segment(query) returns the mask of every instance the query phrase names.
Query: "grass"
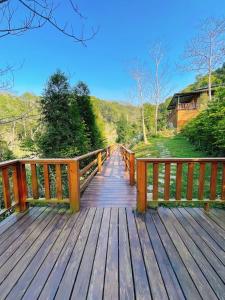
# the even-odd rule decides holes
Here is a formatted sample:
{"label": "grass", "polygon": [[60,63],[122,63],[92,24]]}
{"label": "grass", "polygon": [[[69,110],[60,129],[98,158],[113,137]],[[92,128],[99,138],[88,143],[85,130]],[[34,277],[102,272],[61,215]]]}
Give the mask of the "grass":
{"label": "grass", "polygon": [[[163,137],[151,138],[148,144],[139,143],[132,148],[137,158],[144,157],[164,157],[191,158],[210,157],[207,153],[198,151],[181,135],[177,135],[172,137]],[[170,196],[171,199],[175,199],[176,187],[176,164],[171,164],[171,173]],[[204,196],[207,201],[210,195],[210,185],[211,165],[206,163],[205,182],[205,187]],[[159,198],[163,200],[164,188],[164,164],[159,164]],[[199,164],[195,164],[194,170],[193,195],[193,199],[198,200],[198,188],[199,168]],[[183,163],[182,180],[182,199],[186,199],[188,165]],[[152,166],[150,163],[148,166],[148,198],[152,199],[151,198],[152,190],[152,176],[153,178]],[[221,196],[221,186],[222,168],[220,165],[218,168],[217,185],[217,198],[219,199]]]}

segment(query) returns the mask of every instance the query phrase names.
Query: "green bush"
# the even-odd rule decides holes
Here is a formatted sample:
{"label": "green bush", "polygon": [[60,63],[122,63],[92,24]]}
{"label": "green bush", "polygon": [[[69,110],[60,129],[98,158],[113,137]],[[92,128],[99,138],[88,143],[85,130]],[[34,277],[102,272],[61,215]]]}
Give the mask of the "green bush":
{"label": "green bush", "polygon": [[196,146],[199,150],[203,150],[214,155],[225,156],[225,89],[220,87],[217,91],[213,101],[208,104],[208,108],[204,110],[195,118],[186,125],[182,130],[182,134],[187,137],[190,142]]}

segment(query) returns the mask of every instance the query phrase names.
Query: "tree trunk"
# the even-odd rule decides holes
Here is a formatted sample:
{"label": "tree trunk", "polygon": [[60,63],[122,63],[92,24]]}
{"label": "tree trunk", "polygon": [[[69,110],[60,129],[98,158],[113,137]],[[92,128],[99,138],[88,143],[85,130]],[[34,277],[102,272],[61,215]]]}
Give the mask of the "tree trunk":
{"label": "tree trunk", "polygon": [[146,135],[146,129],[144,119],[144,108],[142,104],[141,111],[142,125],[143,139],[144,143],[147,144],[148,143]]}
{"label": "tree trunk", "polygon": [[213,100],[212,99],[212,92],[211,85],[212,87],[211,80],[211,70],[208,75],[208,89],[209,101]]}
{"label": "tree trunk", "polygon": [[158,131],[158,109],[159,105],[157,104],[156,103],[155,116],[155,135],[157,135]]}

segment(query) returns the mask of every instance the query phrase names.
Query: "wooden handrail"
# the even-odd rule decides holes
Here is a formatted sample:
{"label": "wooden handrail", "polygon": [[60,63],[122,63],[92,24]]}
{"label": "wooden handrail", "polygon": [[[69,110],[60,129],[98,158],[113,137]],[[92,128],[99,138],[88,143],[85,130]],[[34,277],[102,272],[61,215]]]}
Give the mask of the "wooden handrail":
{"label": "wooden handrail", "polygon": [[120,146],[120,151],[125,164],[125,168],[126,172],[128,169],[129,173],[130,184],[132,187],[135,183],[135,153],[132,151],[128,149],[124,146]]}
{"label": "wooden handrail", "polygon": [[[78,157],[65,159],[63,158],[49,158],[45,159],[41,158],[13,160],[0,163],[0,167],[4,201],[4,209],[0,211],[0,215],[16,206],[21,211],[26,210],[29,202],[54,203],[69,203],[70,205],[71,211],[79,211],[80,207],[80,194],[86,187],[97,171],[101,172],[102,163],[110,156],[111,146],[109,146],[103,149],[99,149]],[[88,164],[80,169],[80,162],[93,156],[95,157],[93,159],[90,163],[90,158],[86,163]],[[66,183],[62,181],[63,176],[68,178]],[[68,197],[63,197],[66,190]],[[85,161],[81,163],[84,165]]]}
{"label": "wooden handrail", "polygon": [[[145,212],[147,208],[147,201],[148,203],[147,194],[148,168],[149,164],[152,168],[152,199],[149,201],[155,204],[171,201],[178,201],[176,202],[185,201],[200,201],[205,204],[205,208],[209,208],[209,203],[213,201],[225,202],[225,158],[136,158],[137,174],[137,210],[140,212]],[[171,164],[176,165],[175,175],[174,173],[175,179],[175,199],[170,199],[172,181],[171,183]],[[210,165],[210,169],[209,196],[204,198],[205,193],[206,169],[206,165]],[[193,191],[196,184],[196,175],[198,179],[197,183],[198,185],[198,198],[193,200]],[[161,184],[163,179],[163,195],[162,199],[159,199],[159,177],[160,177]],[[186,194],[185,199],[182,199],[182,191],[185,185],[186,187]],[[159,168],[162,164],[164,167],[164,172],[159,174]],[[221,185],[220,190],[220,195],[218,198],[218,181]],[[187,175],[183,176],[184,167],[186,167]],[[221,173],[218,171],[220,166],[222,169]],[[194,174],[195,168],[198,173]]]}

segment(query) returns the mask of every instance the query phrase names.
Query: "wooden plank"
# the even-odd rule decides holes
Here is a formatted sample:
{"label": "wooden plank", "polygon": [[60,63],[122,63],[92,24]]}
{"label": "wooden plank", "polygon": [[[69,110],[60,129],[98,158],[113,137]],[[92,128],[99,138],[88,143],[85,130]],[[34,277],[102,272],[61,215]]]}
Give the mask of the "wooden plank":
{"label": "wooden plank", "polygon": [[188,220],[178,209],[172,209],[173,214],[175,215],[177,219],[198,247],[214,269],[215,269],[217,273],[223,281],[224,283],[225,281],[225,267],[203,238],[202,239],[201,233],[198,233],[198,229],[194,224],[194,228]]}
{"label": "wooden plank", "polygon": [[221,200],[225,200],[225,163],[223,163],[222,166],[222,181],[221,196]]}
{"label": "wooden plank", "polygon": [[60,164],[56,164],[55,166],[56,170],[56,196],[58,200],[61,200],[63,198],[62,191],[62,185],[61,170],[61,166]]}
{"label": "wooden plank", "polygon": [[176,194],[175,199],[177,200],[181,200],[182,184],[182,163],[178,162],[180,163],[177,163],[176,178]]}
{"label": "wooden plank", "polygon": [[213,162],[211,165],[211,169],[210,186],[210,200],[215,200],[217,195],[216,194],[217,180],[218,164],[217,162]]}
{"label": "wooden plank", "polygon": [[35,222],[36,218],[41,214],[43,213],[46,208],[38,208],[37,210],[33,210],[35,211],[31,214],[26,215],[22,221],[20,226],[14,226],[5,232],[0,236],[0,245],[1,243],[0,251],[0,255],[5,252],[12,243],[23,234],[23,238],[25,236],[24,232],[26,229],[29,233],[31,229],[31,227],[30,229],[32,223]]}
{"label": "wooden plank", "polygon": [[97,248],[94,261],[93,268],[90,281],[87,299],[102,299],[103,297],[104,284],[105,270],[106,261],[109,231],[110,216],[111,208],[105,208],[104,211],[100,230]]}
{"label": "wooden plank", "polygon": [[80,233],[79,238],[74,248],[69,261],[63,277],[60,283],[56,294],[54,298],[55,300],[59,300],[63,299],[65,300],[69,299],[72,291],[75,280],[83,254],[88,237],[96,210],[94,208],[90,208],[86,219]]}
{"label": "wooden plank", "polygon": [[193,197],[193,182],[194,176],[193,178],[194,172],[194,163],[192,162],[190,163],[188,163],[188,167],[187,182],[187,192],[186,196],[187,200],[190,200],[191,201]]}
{"label": "wooden plank", "polygon": [[74,225],[74,220],[73,218],[69,218],[69,214],[66,215],[65,225],[62,230],[57,241],[53,246],[44,261],[28,288],[23,296],[23,299],[34,299],[38,299],[41,292],[54,266],[57,261],[60,254],[71,232]]}
{"label": "wooden plank", "polygon": [[169,200],[170,198],[170,180],[171,164],[169,163],[165,163],[165,170],[164,185],[164,198],[165,200]]}
{"label": "wooden plank", "polygon": [[[214,294],[221,300],[224,296],[225,285],[217,274],[214,269],[210,264],[209,262],[202,253],[202,251],[197,247],[195,243],[178,221],[175,216],[170,210],[165,210],[166,217],[172,225],[173,223],[175,228],[176,226],[176,231],[177,231],[182,241],[183,242],[198,266],[202,273],[202,274],[207,281],[207,287],[209,282],[209,284],[211,288],[209,292],[209,294],[212,288]],[[211,294],[212,296],[212,291]]]}
{"label": "wooden plank", "polygon": [[132,210],[129,208],[125,211],[127,211],[128,232],[129,234],[130,248],[132,264],[134,281],[135,291],[135,295],[136,299],[142,300],[143,299],[147,300],[148,299],[152,299],[147,276],[144,260],[142,254],[142,252],[138,234],[136,225],[134,217]]}
{"label": "wooden plank", "polygon": [[155,225],[160,236],[162,242],[174,271],[175,272],[181,286],[183,292],[187,300],[188,299],[202,299],[195,285],[180,256],[174,244],[172,239],[170,237],[168,231],[162,222],[158,214],[152,214],[152,217]]}
{"label": "wooden plank", "polygon": [[8,169],[7,167],[3,168],[2,169],[2,185],[4,201],[4,207],[7,209],[11,207],[11,203],[10,190],[9,178]]}
{"label": "wooden plank", "polygon": [[205,163],[203,162],[204,163],[200,163],[199,176],[199,181],[198,194],[198,198],[199,200],[203,200],[204,196],[204,192],[205,176]]}
{"label": "wooden plank", "polygon": [[[50,274],[38,299],[53,299],[55,294],[57,290],[58,285],[63,275],[75,243],[79,234],[81,228],[86,216],[86,209],[80,214],[73,214],[71,217],[74,225],[72,230],[67,241],[66,242],[62,252],[60,254],[55,265]],[[38,270],[41,266],[47,257],[51,250],[54,243],[58,241],[57,238],[62,234],[62,230],[65,224],[65,220],[62,220],[61,214],[58,214],[59,220],[59,226],[54,226],[53,230],[44,243],[38,251],[24,273],[22,275],[17,283],[13,288],[8,297],[8,298],[12,300],[16,297],[21,298],[29,286]]]}
{"label": "wooden plank", "polygon": [[161,240],[160,236],[157,231],[154,223],[152,217],[152,212],[146,214],[146,225],[148,232],[154,251],[156,258],[157,263],[158,263],[163,280],[169,299],[175,299],[179,300],[183,299],[184,300],[185,298],[181,288],[178,280],[168,257],[165,250]]}
{"label": "wooden plank", "polygon": [[148,233],[146,229],[145,221],[145,217],[143,216],[135,216],[138,231],[142,249],[144,259],[147,273],[149,282],[150,284],[151,294],[153,299],[168,299],[168,298],[159,268],[156,259],[152,246],[152,245],[149,239]]}
{"label": "wooden plank", "polygon": [[49,166],[48,164],[44,164],[43,166],[44,180],[45,197],[45,199],[50,199],[51,197],[50,185],[49,172]]}
{"label": "wooden plank", "polygon": [[38,183],[37,176],[37,169],[36,164],[32,164],[30,165],[31,169],[31,176],[32,190],[32,194],[34,199],[38,199],[39,197]]}
{"label": "wooden plank", "polygon": [[129,239],[127,226],[126,213],[125,208],[120,208],[119,211],[119,265],[119,299],[128,299],[130,300],[135,299],[135,295],[133,282],[132,269]]}
{"label": "wooden plank", "polygon": [[103,213],[103,209],[99,208],[96,213],[90,232],[86,246],[84,251],[83,256],[77,277],[74,285],[72,294],[70,299],[86,299],[87,297],[88,290],[90,278],[94,260],[98,239],[101,222]]}
{"label": "wooden plank", "polygon": [[[37,271],[38,267],[40,263],[38,260],[34,266],[33,261],[34,258],[42,248],[47,245],[47,240],[50,247],[55,241],[62,229],[65,224],[65,215],[52,213],[54,214],[48,214],[44,221],[47,225],[33,243],[31,247],[29,247],[18,262],[13,269],[0,286],[0,293],[2,298],[5,298],[7,295],[7,299],[18,299],[22,296],[28,285],[33,278],[32,274]],[[17,251],[19,255],[23,253],[24,249],[20,248]],[[29,277],[26,279],[24,272],[27,274],[29,268]],[[29,242],[31,242],[30,236],[28,236]],[[50,245],[48,239],[52,241]],[[39,257],[40,261],[43,261],[42,258]],[[21,282],[21,275],[23,279],[23,282]],[[43,226],[44,222],[40,225]],[[32,269],[30,268],[32,264]],[[13,286],[13,291],[11,290]]]}
{"label": "wooden plank", "polygon": [[145,163],[146,162],[138,161],[137,164],[137,211],[140,212],[145,212],[147,208],[147,167]]}
{"label": "wooden plank", "polygon": [[158,175],[159,167],[158,163],[153,163],[153,195],[152,197],[153,201],[158,200]]}
{"label": "wooden plank", "polygon": [[116,208],[112,208],[111,213],[111,214],[108,243],[107,257],[106,266],[105,277],[104,294],[104,298],[107,299],[118,299],[119,297],[119,281],[118,266],[119,268],[118,262],[119,264],[118,257],[118,209]]}
{"label": "wooden plank", "polygon": [[197,232],[201,237],[214,253],[214,255],[218,257],[222,262],[225,266],[225,261],[224,252],[222,248],[219,245],[204,228],[204,227],[201,226],[203,225],[198,223],[198,217],[197,220],[185,209],[183,208],[179,208],[179,210],[182,214],[185,219],[186,217],[186,219]]}

